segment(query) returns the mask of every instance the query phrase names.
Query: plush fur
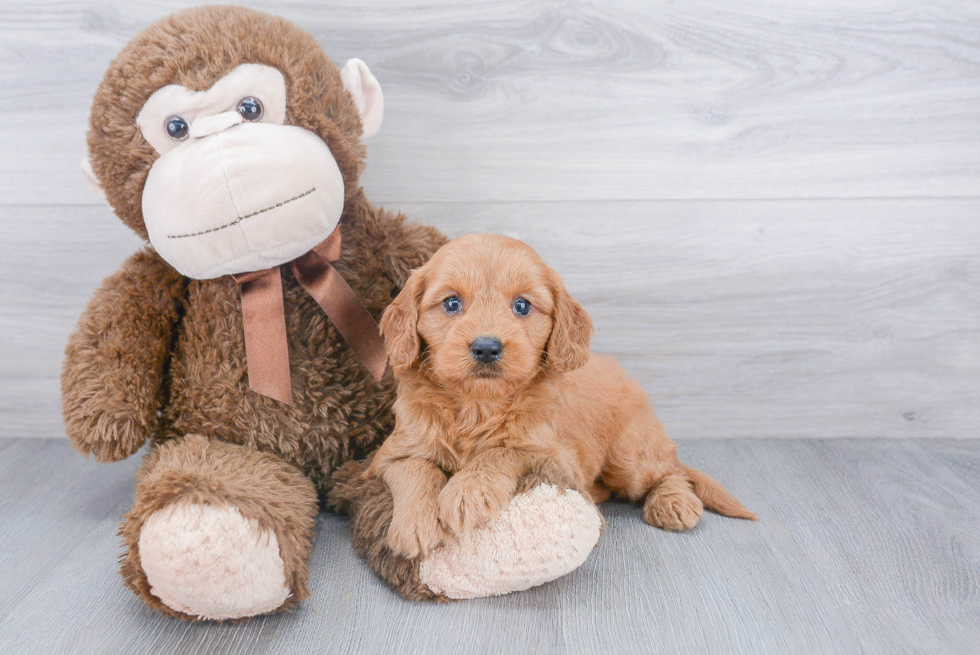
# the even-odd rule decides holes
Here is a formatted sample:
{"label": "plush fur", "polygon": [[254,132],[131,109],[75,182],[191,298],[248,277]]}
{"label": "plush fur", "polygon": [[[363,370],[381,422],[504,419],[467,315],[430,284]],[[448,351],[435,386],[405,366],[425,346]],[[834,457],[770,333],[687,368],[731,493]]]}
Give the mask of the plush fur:
{"label": "plush fur", "polygon": [[363,462],[348,462],[335,473],[330,501],[356,518],[352,522],[352,542],[356,552],[406,599],[439,601],[504,594],[533,587],[558,578],[581,565],[598,541],[605,523],[588,496],[553,462],[543,462],[517,481],[515,496],[500,519],[457,540],[451,540],[424,558],[411,558],[392,552],[386,540],[393,512],[392,496],[382,481],[365,473],[372,457]]}
{"label": "plush fur", "polygon": [[[512,499],[520,479],[532,470],[550,464],[558,467],[597,503],[614,495],[644,503],[644,520],[667,530],[688,529],[698,522],[704,507],[732,517],[756,518],[714,480],[678,462],[675,445],[665,434],[642,390],[611,358],[590,355],[591,319],[565,289],[558,275],[544,264],[533,250],[515,239],[494,235],[472,235],[451,241],[413,275],[380,322],[399,382],[395,431],[377,452],[366,475],[386,481],[393,495],[393,516],[387,538],[390,549],[407,557],[429,554],[452,535],[461,537],[497,518]],[[477,338],[496,338],[501,347],[497,361],[481,361],[473,351]],[[527,315],[517,312],[517,299],[531,302]],[[447,306],[445,300],[455,299],[457,306]]]}
{"label": "plush fur", "polygon": [[206,90],[240,64],[251,63],[275,67],[284,74],[287,96],[287,123],[305,128],[321,137],[328,145],[342,173],[349,200],[361,194],[357,179],[363,169],[365,150],[360,140],[362,126],[354,101],[344,89],[339,69],[331,62],[313,36],[284,19],[237,7],[200,7],[179,12],[152,25],[127,44],[111,64],[93,100],[88,139],[91,166],[116,214],[141,237],[148,238],[142,218],[141,199],[146,177],[158,154],[142,137],[134,119],[148,98],[159,88],[176,83],[192,90]]}
{"label": "plush fur", "polygon": [[[307,564],[318,495],[332,487],[332,474],[342,463],[371,454],[392,428],[393,378],[376,383],[321,310],[288,270],[284,273],[283,288],[295,402],[292,406],[256,394],[248,388],[239,288],[232,279],[192,280],[180,275],[149,247],[127,259],[119,272],[105,280],[88,305],[68,343],[62,377],[64,424],[75,448],[102,461],[114,461],[136,453],[146,442],[151,447],[140,473],[136,502],[121,529],[128,548],[121,567],[125,582],[150,605],[168,614],[196,618],[168,608],[152,593],[139,561],[139,530],[149,515],[176,503],[194,502],[229,507],[276,535],[291,592],[281,610],[306,597]],[[411,269],[422,265],[445,240],[435,229],[407,222],[404,216],[373,207],[358,184],[364,156],[359,115],[338,71],[310,34],[281,19],[241,8],[207,7],[182,11],[151,26],[127,45],[112,63],[94,99],[88,140],[92,167],[119,219],[145,239],[140,203],[143,185],[157,154],[141,136],[134,119],[147,98],[162,85],[177,84],[204,90],[241,63],[262,63],[281,69],[288,85],[287,123],[310,129],[327,143],[343,174],[346,193],[342,222],[343,258],[334,264],[376,319],[400,289]],[[417,578],[388,577],[393,584],[418,585]]]}
{"label": "plush fur", "polygon": [[[419,577],[430,588],[452,599],[465,599],[510,593],[548,582],[581,565],[593,549],[601,532],[602,520],[590,501],[580,494],[570,493],[551,485],[538,485],[528,492],[517,496],[503,511],[482,529],[465,532],[420,562]],[[518,544],[512,543],[515,532],[524,535]],[[558,506],[562,511],[552,511],[558,499],[568,499]]]}
{"label": "plush fur", "polygon": [[392,516],[392,497],[382,481],[364,476],[365,466],[353,461],[345,464],[334,475],[335,484],[328,497],[328,501],[334,508],[357,518],[351,524],[352,542],[355,551],[384,579],[390,582],[401,595],[408,600],[446,600],[442,595],[432,591],[419,577],[420,558],[408,558],[395,554],[387,547],[385,539]]}
{"label": "plush fur", "polygon": [[[121,564],[123,579],[148,605],[168,615],[188,619],[235,619],[290,608],[308,596],[307,576],[318,497],[351,516],[352,542],[371,567],[406,598],[440,601],[465,586],[465,597],[521,589],[567,573],[580,564],[597,535],[591,526],[602,520],[593,506],[563,491],[575,484],[560,476],[531,472],[513,491],[530,493],[547,480],[560,492],[515,499],[514,520],[432,561],[430,581],[422,580],[420,557],[399,557],[387,545],[393,500],[386,484],[364,476],[358,460],[372,454],[393,427],[394,378],[389,374],[377,384],[310,295],[284,266],[282,286],[294,404],[290,405],[256,394],[248,386],[240,290],[230,276],[201,280],[184,277],[149,246],[128,259],[94,294],[68,343],[61,381],[66,431],[76,449],[101,461],[117,461],[149,447],[138,478],[135,504],[120,529],[126,548]],[[148,236],[141,209],[145,182],[158,154],[135,123],[139,111],[156,89],[173,84],[204,91],[243,63],[262,64],[281,70],[286,84],[285,124],[302,127],[325,142],[343,175],[342,258],[333,265],[376,319],[399,292],[412,269],[422,266],[446,240],[437,231],[371,205],[358,185],[364,155],[361,118],[337,70],[310,35],[282,19],[237,7],[203,7],[183,11],[153,24],[126,46],[110,66],[93,102],[89,135],[90,171],[119,218],[145,240]],[[560,535],[522,530],[525,507],[531,515],[564,517]],[[483,575],[472,579],[465,571],[482,566]],[[490,558],[497,566],[489,568],[472,558]]]}
{"label": "plush fur", "polygon": [[275,455],[196,435],[190,435],[184,438],[163,442],[147,455],[137,475],[136,500],[120,530],[127,549],[122,561],[122,573],[127,585],[137,591],[149,605],[168,615],[186,618],[211,618],[186,615],[165,605],[151,591],[149,582],[141,564],[139,544],[143,525],[150,517],[174,506],[198,506],[233,507],[245,520],[254,521],[258,530],[275,534],[283,563],[284,576],[291,592],[282,609],[286,609],[309,596],[307,563],[314,536],[314,527],[318,506],[317,492],[313,484],[296,468]]}
{"label": "plush fur", "polygon": [[235,619],[271,612],[283,606],[292,593],[286,581],[285,567],[276,533],[258,528],[256,521],[244,518],[236,507],[210,504],[174,503],[150,515],[141,528],[138,545],[141,566],[150,585],[150,593],[176,612],[214,620]]}

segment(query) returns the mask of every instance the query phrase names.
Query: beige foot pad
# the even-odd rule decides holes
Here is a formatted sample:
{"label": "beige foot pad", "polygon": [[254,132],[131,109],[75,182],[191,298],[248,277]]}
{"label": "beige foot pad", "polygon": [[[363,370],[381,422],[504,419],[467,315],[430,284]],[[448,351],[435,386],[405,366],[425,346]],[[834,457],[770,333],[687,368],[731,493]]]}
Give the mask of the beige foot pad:
{"label": "beige foot pad", "polygon": [[505,594],[531,588],[563,576],[581,565],[597,543],[601,530],[601,518],[596,508],[578,493],[570,491],[562,492],[554,485],[539,485],[530,491],[516,496],[502,514],[482,528],[468,532],[437,549],[421,563],[419,573],[421,580],[432,590],[454,599],[466,599]]}
{"label": "beige foot pad", "polygon": [[255,522],[247,520],[234,507],[190,504],[177,504],[154,513],[144,522],[139,541],[139,553],[142,567],[151,587],[151,593],[172,609],[200,618],[218,620],[238,618],[266,613],[282,605],[289,595],[277,539],[274,533],[260,530]]}

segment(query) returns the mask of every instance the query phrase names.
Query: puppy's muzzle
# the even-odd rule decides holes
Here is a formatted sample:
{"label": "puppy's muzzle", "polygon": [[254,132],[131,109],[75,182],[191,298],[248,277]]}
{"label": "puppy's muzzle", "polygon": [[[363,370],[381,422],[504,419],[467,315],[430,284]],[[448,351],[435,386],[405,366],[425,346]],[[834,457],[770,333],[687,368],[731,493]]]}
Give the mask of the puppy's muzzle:
{"label": "puppy's muzzle", "polygon": [[474,360],[480,364],[485,365],[490,365],[495,363],[501,358],[503,350],[503,344],[498,338],[489,336],[480,336],[470,343],[470,352]]}

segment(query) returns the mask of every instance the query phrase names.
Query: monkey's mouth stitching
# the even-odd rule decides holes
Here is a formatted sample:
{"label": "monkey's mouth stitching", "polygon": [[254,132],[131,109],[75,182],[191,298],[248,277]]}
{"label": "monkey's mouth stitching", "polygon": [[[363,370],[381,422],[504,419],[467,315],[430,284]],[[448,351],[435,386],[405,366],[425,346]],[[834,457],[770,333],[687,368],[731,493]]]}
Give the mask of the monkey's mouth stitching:
{"label": "monkey's mouth stitching", "polygon": [[192,237],[206,234],[222,230],[237,224],[245,220],[280,207],[311,194],[316,191],[315,187],[307,191],[291,198],[280,202],[274,205],[237,218],[233,221],[223,225],[205,230],[199,232],[175,235],[168,235],[167,238],[174,239]]}

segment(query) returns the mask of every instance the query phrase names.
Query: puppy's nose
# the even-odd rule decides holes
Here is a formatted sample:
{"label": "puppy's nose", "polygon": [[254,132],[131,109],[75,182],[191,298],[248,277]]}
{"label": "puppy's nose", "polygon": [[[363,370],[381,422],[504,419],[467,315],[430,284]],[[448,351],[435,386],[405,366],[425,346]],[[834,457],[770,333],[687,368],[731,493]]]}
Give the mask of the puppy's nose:
{"label": "puppy's nose", "polygon": [[474,340],[470,345],[470,351],[473,358],[478,362],[482,364],[490,364],[494,363],[500,359],[503,349],[503,344],[498,338],[483,336]]}

